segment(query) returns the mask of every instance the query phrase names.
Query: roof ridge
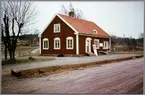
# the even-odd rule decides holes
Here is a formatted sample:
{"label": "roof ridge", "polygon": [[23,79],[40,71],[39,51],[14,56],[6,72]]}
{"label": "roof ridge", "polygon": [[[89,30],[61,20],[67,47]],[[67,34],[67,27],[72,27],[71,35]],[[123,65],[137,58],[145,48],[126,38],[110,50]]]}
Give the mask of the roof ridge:
{"label": "roof ridge", "polygon": [[95,22],[87,20],[86,19],[78,18],[74,18],[67,15],[58,13],[58,15],[62,15],[70,18],[73,19],[81,20],[93,23]]}
{"label": "roof ridge", "polygon": [[[106,36],[110,37],[111,36],[100,27],[99,28],[99,24],[98,26],[95,22],[86,20],[85,19],[75,18],[62,14],[56,14],[59,16],[64,19],[64,22],[65,20],[68,24],[72,25],[70,26],[72,27],[77,31],[80,33],[84,33],[87,34],[88,33],[93,35],[102,36]],[[93,29],[97,29],[95,30],[100,31],[96,34],[92,34],[94,33],[90,31],[90,28],[93,32]],[[85,28],[84,26],[85,24]]]}

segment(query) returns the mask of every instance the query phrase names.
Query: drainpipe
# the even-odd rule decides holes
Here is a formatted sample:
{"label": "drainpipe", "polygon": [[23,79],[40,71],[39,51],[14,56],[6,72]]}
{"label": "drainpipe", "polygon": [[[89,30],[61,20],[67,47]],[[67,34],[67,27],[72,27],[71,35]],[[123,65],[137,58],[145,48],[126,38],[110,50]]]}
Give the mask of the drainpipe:
{"label": "drainpipe", "polygon": [[109,44],[110,48],[109,46],[110,50],[111,53],[111,37],[109,38],[109,42],[110,46]]}
{"label": "drainpipe", "polygon": [[77,33],[75,33],[76,37],[76,55],[79,55],[79,34]]}
{"label": "drainpipe", "polygon": [[39,51],[41,55],[41,36],[39,36]]}

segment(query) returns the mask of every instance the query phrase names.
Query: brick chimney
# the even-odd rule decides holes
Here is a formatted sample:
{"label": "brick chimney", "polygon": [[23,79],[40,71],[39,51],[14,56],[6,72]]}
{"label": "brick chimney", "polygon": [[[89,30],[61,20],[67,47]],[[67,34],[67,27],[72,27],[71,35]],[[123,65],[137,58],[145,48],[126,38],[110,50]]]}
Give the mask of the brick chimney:
{"label": "brick chimney", "polygon": [[71,9],[70,13],[69,11],[69,16],[71,17],[75,17],[74,9]]}

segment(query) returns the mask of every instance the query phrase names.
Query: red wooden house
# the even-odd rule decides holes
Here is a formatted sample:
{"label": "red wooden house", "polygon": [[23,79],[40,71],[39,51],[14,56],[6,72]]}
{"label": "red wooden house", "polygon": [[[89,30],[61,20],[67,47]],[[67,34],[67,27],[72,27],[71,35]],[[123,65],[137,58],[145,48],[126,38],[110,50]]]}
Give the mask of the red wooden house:
{"label": "red wooden house", "polygon": [[107,51],[111,49],[111,38],[109,34],[108,34],[97,25],[93,22],[81,19],[74,18],[72,15],[67,16],[65,15],[60,14],[56,14],[50,22],[44,31],[39,36],[40,54],[42,55],[61,54],[68,55],[66,54],[73,55],[82,55],[86,53],[93,53],[93,46],[95,43],[98,52],[103,51]]}

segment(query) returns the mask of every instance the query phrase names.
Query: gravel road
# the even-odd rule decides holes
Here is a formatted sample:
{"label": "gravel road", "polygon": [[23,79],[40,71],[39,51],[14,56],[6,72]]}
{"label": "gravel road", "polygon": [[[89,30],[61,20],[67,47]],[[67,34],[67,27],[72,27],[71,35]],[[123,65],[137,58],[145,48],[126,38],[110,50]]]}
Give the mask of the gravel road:
{"label": "gravel road", "polygon": [[44,67],[51,66],[61,65],[72,64],[86,63],[89,62],[99,61],[111,59],[122,58],[134,56],[139,55],[137,54],[111,54],[113,55],[109,55],[95,56],[91,56],[87,57],[89,56],[79,57],[56,57],[56,60],[47,61],[43,62],[31,62],[20,64],[14,64],[4,65],[2,66],[3,72],[3,74],[6,72],[11,70],[12,69],[22,70],[29,69]]}
{"label": "gravel road", "polygon": [[101,65],[94,67],[82,69],[80,70],[68,71],[47,76],[37,78],[19,79],[16,78],[9,75],[5,76],[4,74],[2,77],[2,93],[108,93],[106,94],[117,93],[124,94],[124,93],[128,94],[129,93],[138,94],[138,93],[142,94],[143,92],[143,70],[144,60],[145,59],[141,58],[140,59],[136,59],[127,61],[118,62],[109,64]]}

